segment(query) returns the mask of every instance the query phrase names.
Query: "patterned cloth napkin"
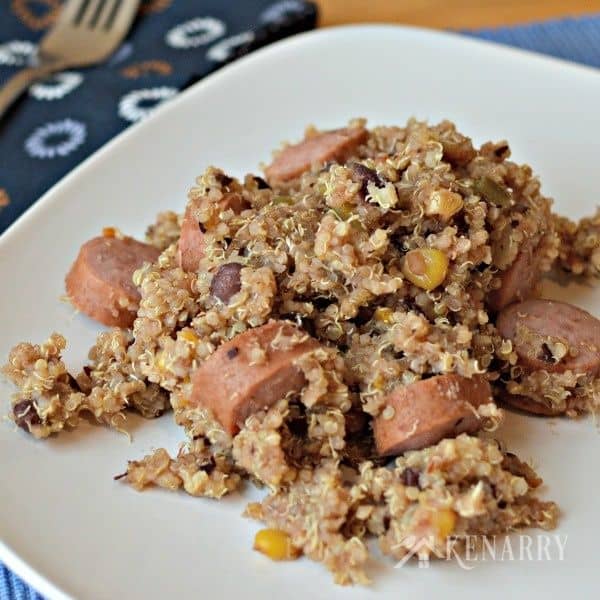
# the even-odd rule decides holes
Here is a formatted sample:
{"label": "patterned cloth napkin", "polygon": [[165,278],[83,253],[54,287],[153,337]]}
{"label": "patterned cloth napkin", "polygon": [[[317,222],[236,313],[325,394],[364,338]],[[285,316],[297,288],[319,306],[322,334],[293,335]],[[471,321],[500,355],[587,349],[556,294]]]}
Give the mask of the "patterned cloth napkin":
{"label": "patterned cloth napkin", "polygon": [[[140,120],[159,104],[173,97],[177,92],[228,62],[254,49],[289,35],[315,27],[316,9],[312,3],[301,0],[147,0],[142,2],[140,13],[128,38],[107,62],[93,68],[68,70],[32,87],[29,92],[0,122],[0,233],[56,182],[84,159],[127,126]],[[57,16],[61,2],[56,0],[4,0],[0,4],[0,85],[32,59],[37,42]]]}
{"label": "patterned cloth napkin", "polygon": [[[203,0],[201,10],[197,3],[184,0],[148,0],[142,4],[141,14],[129,38],[107,64],[91,69],[64,73],[34,87],[28,97],[19,104],[0,128],[0,207],[0,233],[47,189],[83,159],[126,126],[144,117],[153,107],[229,60],[276,39],[315,26],[316,12],[312,4],[298,0],[244,0],[236,3],[219,0]],[[548,54],[600,68],[600,15],[576,19],[568,19],[514,27],[462,32],[469,35]],[[60,0],[13,0],[10,9],[0,5],[0,82],[29,60],[35,42],[55,16]],[[0,600],[42,600],[39,595],[0,564]],[[48,6],[44,12],[33,12],[40,5]]]}

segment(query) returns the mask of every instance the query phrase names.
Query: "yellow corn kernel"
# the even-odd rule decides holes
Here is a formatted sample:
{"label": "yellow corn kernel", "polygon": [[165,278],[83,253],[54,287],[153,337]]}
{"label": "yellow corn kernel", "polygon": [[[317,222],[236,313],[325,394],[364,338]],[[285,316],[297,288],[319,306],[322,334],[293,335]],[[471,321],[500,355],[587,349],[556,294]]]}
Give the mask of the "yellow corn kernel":
{"label": "yellow corn kernel", "polygon": [[451,509],[442,509],[434,513],[432,521],[437,534],[440,539],[445,539],[453,532],[456,525],[456,513]]}
{"label": "yellow corn kernel", "polygon": [[375,320],[382,323],[389,324],[393,323],[393,312],[391,308],[385,307],[378,307],[375,311]]}
{"label": "yellow corn kernel", "polygon": [[377,374],[372,383],[373,388],[379,391],[383,390],[385,386],[385,381],[381,373],[377,373]]}
{"label": "yellow corn kernel", "polygon": [[461,195],[457,193],[446,190],[436,190],[431,196],[425,213],[429,216],[437,215],[444,220],[448,220],[462,209],[464,203]]}
{"label": "yellow corn kernel", "polygon": [[449,264],[448,256],[440,250],[431,248],[424,248],[410,251],[405,256],[403,264],[403,273],[408,280],[418,287],[428,291],[433,290],[443,282],[446,276]]}
{"label": "yellow corn kernel", "polygon": [[277,529],[262,529],[256,534],[253,548],[258,551],[264,554],[271,559],[276,561],[287,560],[293,560],[299,557],[300,551],[292,545],[290,536],[284,531]]}
{"label": "yellow corn kernel", "polygon": [[189,330],[182,330],[179,334],[182,339],[192,344],[196,344],[198,342],[198,338],[197,336],[193,331]]}
{"label": "yellow corn kernel", "polygon": [[114,238],[117,234],[117,230],[113,227],[105,227],[102,229],[102,233],[103,237]]}
{"label": "yellow corn kernel", "polygon": [[380,306],[375,309],[375,320],[379,323],[384,323],[389,326],[394,320],[393,315],[394,315],[394,311],[386,306]]}
{"label": "yellow corn kernel", "polygon": [[286,205],[290,205],[294,204],[294,199],[290,196],[281,195],[279,196],[275,196],[272,201],[273,205],[280,205],[284,204]]}

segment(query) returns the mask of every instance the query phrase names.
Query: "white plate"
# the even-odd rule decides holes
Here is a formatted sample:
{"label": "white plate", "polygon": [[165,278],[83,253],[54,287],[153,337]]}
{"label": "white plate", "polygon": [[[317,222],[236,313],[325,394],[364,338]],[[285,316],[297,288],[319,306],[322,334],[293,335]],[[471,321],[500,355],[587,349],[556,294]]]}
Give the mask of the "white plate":
{"label": "white plate", "polygon": [[[557,199],[557,208],[573,217],[592,212],[597,201],[600,74],[588,69],[455,36],[409,28],[368,26],[317,31],[271,46],[209,77],[109,144],[56,186],[0,238],[0,357],[5,358],[10,347],[20,340],[43,341],[52,330],[64,332],[70,343],[67,359],[72,368],[79,368],[99,327],[59,302],[63,277],[80,244],[108,224],[138,236],[159,210],[184,207],[187,189],[209,163],[239,174],[255,169],[283,139],[299,137],[309,121],[326,127],[344,124],[348,118],[363,114],[373,123],[402,124],[411,115],[436,121],[446,116],[478,142],[507,137],[517,161],[528,161],[542,178],[544,191]],[[250,550],[256,524],[239,517],[246,500],[237,496],[218,503],[155,490],[139,494],[111,479],[127,462],[160,445],[173,449],[183,437],[167,417],[155,422],[136,421],[133,444],[116,432],[92,426],[39,443],[7,424],[0,424],[0,558],[48,596],[88,598],[267,598],[387,598],[410,597],[485,598],[586,596],[597,582],[597,552],[600,443],[592,422],[549,421],[512,416],[501,434],[511,448],[534,461],[548,484],[544,494],[557,500],[564,511],[559,533],[568,536],[564,562],[546,561],[485,562],[468,572],[451,563],[437,563],[427,570],[414,564],[395,571],[387,561],[373,568],[373,590],[336,588],[323,567],[305,560],[277,565]],[[550,290],[600,314],[599,290],[554,287]],[[1,388],[3,413],[8,407],[9,386]]]}

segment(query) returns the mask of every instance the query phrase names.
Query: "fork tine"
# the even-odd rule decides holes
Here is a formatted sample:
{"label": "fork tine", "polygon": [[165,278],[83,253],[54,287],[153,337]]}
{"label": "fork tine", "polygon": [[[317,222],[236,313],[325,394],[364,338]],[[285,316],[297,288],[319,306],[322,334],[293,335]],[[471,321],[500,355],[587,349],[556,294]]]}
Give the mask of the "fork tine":
{"label": "fork tine", "polygon": [[97,4],[91,18],[88,23],[88,27],[92,28],[96,27],[101,16],[103,10],[107,2],[106,0],[98,0]]}
{"label": "fork tine", "polygon": [[138,2],[118,0],[119,4],[119,10],[116,11],[117,13],[113,19],[111,25],[111,29],[114,30],[124,32],[128,30],[137,13],[140,3]]}
{"label": "fork tine", "polygon": [[58,21],[65,24],[75,24],[82,18],[86,11],[90,0],[66,0],[63,4],[58,17]]}
{"label": "fork tine", "polygon": [[107,19],[104,25],[104,30],[109,30],[113,24],[115,20],[119,10],[121,6],[121,0],[113,0],[113,4]]}
{"label": "fork tine", "polygon": [[[77,11],[73,16],[72,23],[78,26],[82,21],[86,13],[89,6],[91,0],[82,0],[82,1]],[[65,8],[68,13],[69,3],[68,2]],[[74,2],[71,4],[75,4]]]}

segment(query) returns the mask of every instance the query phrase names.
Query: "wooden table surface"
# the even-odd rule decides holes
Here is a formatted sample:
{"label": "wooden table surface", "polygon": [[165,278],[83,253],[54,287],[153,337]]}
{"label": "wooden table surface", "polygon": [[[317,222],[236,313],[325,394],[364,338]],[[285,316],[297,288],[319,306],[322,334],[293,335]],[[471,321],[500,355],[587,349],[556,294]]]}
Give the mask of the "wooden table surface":
{"label": "wooden table surface", "polygon": [[320,10],[320,26],[327,26],[348,23],[371,22],[385,22],[411,24],[437,28],[474,28],[532,22],[547,19],[595,13],[600,13],[600,0],[316,0]]}

